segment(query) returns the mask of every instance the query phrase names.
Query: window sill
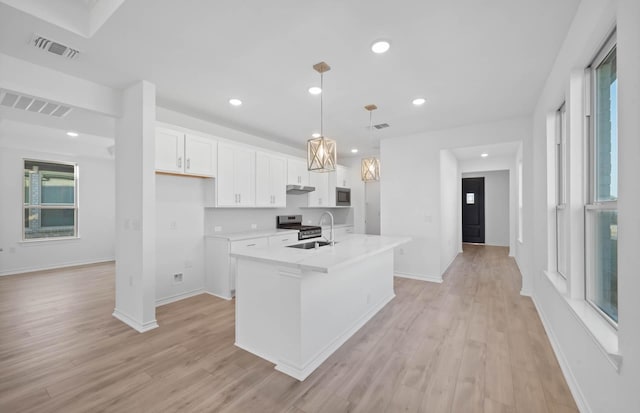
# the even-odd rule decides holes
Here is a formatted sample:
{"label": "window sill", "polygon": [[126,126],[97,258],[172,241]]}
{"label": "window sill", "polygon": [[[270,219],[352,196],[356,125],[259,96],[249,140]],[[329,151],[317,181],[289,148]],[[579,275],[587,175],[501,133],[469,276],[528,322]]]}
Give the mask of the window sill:
{"label": "window sill", "polygon": [[555,288],[569,306],[573,315],[586,330],[614,368],[619,372],[622,361],[622,357],[618,350],[618,332],[594,309],[584,299],[573,299],[568,296],[567,280],[558,273],[554,271],[544,271],[547,279]]}
{"label": "window sill", "polygon": [[81,239],[81,237],[66,237],[52,238],[38,239],[26,240],[18,241],[18,244],[24,246],[34,245],[38,245],[50,243],[56,243],[71,242],[76,241]]}

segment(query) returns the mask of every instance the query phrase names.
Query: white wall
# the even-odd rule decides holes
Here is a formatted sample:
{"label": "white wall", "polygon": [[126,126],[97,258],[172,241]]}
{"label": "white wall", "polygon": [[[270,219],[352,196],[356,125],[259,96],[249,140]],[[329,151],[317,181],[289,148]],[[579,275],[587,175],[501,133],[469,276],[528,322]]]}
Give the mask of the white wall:
{"label": "white wall", "polygon": [[403,137],[385,139],[381,141],[381,164],[385,171],[381,175],[381,226],[383,235],[407,235],[413,238],[412,242],[398,249],[396,256],[396,272],[424,279],[441,280],[441,239],[440,222],[441,218],[440,191],[440,150],[453,148],[529,140],[531,135],[531,120],[527,118],[517,118],[496,122],[472,125],[441,131],[436,131]]}
{"label": "white wall", "polygon": [[[522,263],[531,277],[531,292],[573,394],[582,412],[637,412],[640,405],[640,330],[638,326],[640,319],[640,279],[637,275],[640,259],[637,248],[640,243],[640,218],[636,209],[640,199],[637,188],[637,178],[640,174],[639,152],[640,121],[638,115],[640,109],[640,2],[633,0],[606,1],[598,0],[583,0],[539,99],[533,116],[534,130],[531,148],[533,155],[533,188],[531,200],[534,204],[534,215],[525,219],[532,224],[525,228],[525,240],[534,231],[533,253],[529,262]],[[612,345],[603,346],[594,336],[591,329],[573,309],[582,302],[582,296],[565,293],[558,283],[552,283],[545,273],[548,269],[553,227],[549,219],[553,202],[547,185],[554,166],[549,163],[547,143],[547,117],[557,109],[564,99],[578,98],[569,102],[569,111],[580,111],[583,85],[579,78],[611,31],[617,24],[617,63],[619,91],[618,100],[619,138],[618,265],[619,321],[617,333],[617,348],[622,361],[618,371],[607,351]],[[571,215],[581,215],[581,199],[584,195],[580,179],[569,187]],[[580,126],[585,120],[578,114],[570,125],[571,139],[584,140]],[[571,266],[568,285],[584,277],[583,269],[578,266]],[[582,155],[570,159],[570,169],[577,177],[582,174],[581,168],[571,162],[581,160]],[[580,244],[581,237],[572,229],[571,242]],[[579,262],[583,257],[573,250],[572,262]],[[526,145],[524,151],[525,163],[528,150]]]}
{"label": "white wall", "polygon": [[[212,184],[212,179],[205,179],[156,174],[156,302],[160,304],[201,291],[204,287],[204,228],[205,187]],[[174,276],[177,272],[183,274],[182,283],[174,283]]]}
{"label": "white wall", "polygon": [[462,178],[484,177],[485,195],[485,244],[497,246],[510,246],[510,206],[509,171],[489,171],[487,172],[463,173]]}
{"label": "white wall", "polygon": [[440,236],[441,240],[440,251],[440,274],[444,273],[454,259],[461,250],[461,226],[458,212],[461,202],[461,198],[460,174],[458,168],[458,161],[450,150],[440,150],[440,204],[441,215],[440,222]]}
{"label": "white wall", "polygon": [[[0,200],[0,246],[3,250],[0,254],[0,275],[12,274],[75,265],[114,260],[114,230],[115,210],[114,195],[115,181],[114,162],[104,147],[85,144],[81,137],[76,140],[65,139],[62,131],[58,131],[61,139],[43,139],[39,136],[33,136],[32,129],[25,125],[14,124],[9,132],[0,128],[0,186],[2,193]],[[78,214],[79,238],[71,240],[43,241],[22,242],[22,194],[23,158],[28,158],[53,161],[77,162],[79,170],[78,194],[79,208]]]}

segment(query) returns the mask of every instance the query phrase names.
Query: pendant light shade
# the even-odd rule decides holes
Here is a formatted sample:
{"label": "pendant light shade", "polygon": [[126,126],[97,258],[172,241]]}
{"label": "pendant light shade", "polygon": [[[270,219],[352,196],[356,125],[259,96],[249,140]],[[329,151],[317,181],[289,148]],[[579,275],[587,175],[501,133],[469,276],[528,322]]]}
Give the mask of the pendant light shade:
{"label": "pendant light shade", "polygon": [[379,181],[380,177],[380,163],[379,159],[375,157],[367,158],[361,160],[361,178],[363,182]]}
{"label": "pendant light shade", "polygon": [[336,170],[336,141],[322,137],[319,138],[311,139],[307,141],[308,165],[308,170],[318,172],[328,172]]}
{"label": "pendant light shade", "polygon": [[323,84],[323,73],[330,70],[330,66],[324,62],[320,62],[312,67],[321,75],[321,88],[320,123],[320,137],[307,140],[307,152],[308,170],[315,172],[329,172],[336,170],[337,158],[336,141],[325,137],[323,131],[323,96],[325,92]]}
{"label": "pendant light shade", "polygon": [[[380,162],[378,158],[374,157],[370,157],[361,160],[361,180],[365,182],[379,181],[380,177]],[[364,107],[369,111],[370,115],[370,141],[373,146],[372,134],[373,134],[372,116],[373,110],[377,109],[376,105],[371,104]]]}

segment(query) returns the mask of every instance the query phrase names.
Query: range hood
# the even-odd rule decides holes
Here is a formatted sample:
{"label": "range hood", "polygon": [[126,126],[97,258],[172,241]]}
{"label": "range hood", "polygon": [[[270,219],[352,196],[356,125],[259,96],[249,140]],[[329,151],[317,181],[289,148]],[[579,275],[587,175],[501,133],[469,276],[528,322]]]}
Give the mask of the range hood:
{"label": "range hood", "polygon": [[315,187],[310,186],[298,185],[287,185],[286,190],[287,194],[303,194],[315,191]]}

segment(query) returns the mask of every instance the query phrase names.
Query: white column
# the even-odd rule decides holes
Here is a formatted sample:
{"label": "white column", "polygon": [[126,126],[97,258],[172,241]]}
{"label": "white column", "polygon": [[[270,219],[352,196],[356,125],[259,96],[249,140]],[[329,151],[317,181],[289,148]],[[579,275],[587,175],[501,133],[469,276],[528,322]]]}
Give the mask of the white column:
{"label": "white column", "polygon": [[122,117],[117,120],[115,153],[116,167],[116,300],[113,316],[140,332],[145,332],[158,326],[155,317],[155,174],[154,169],[155,85],[142,80],[123,91],[122,102]]}

